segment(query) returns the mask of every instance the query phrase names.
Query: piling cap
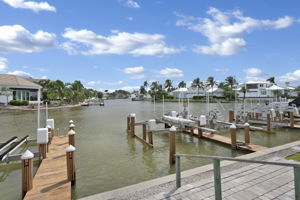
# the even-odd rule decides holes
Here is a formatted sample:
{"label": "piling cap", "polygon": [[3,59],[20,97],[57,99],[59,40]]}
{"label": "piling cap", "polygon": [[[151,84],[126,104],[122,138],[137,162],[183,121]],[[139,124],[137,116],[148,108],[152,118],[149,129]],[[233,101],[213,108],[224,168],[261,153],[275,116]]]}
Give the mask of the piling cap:
{"label": "piling cap", "polygon": [[174,126],[172,126],[169,130],[173,132],[177,131],[176,130],[176,127]]}
{"label": "piling cap", "polygon": [[236,128],[235,124],[231,124],[230,128],[232,129],[236,129]]}
{"label": "piling cap", "polygon": [[27,150],[22,154],[21,159],[22,160],[26,160],[30,159],[34,157],[34,155],[31,151]]}
{"label": "piling cap", "polygon": [[131,113],[130,116],[131,117],[136,117],[136,114],[135,113]]}
{"label": "piling cap", "polygon": [[75,131],[71,130],[68,132],[68,135],[75,135],[77,133]]}
{"label": "piling cap", "polygon": [[52,127],[49,125],[46,126],[47,129],[51,129]]}
{"label": "piling cap", "polygon": [[245,126],[250,126],[249,123],[246,122],[244,125]]}
{"label": "piling cap", "polygon": [[71,128],[75,127],[75,126],[73,123],[68,126]]}
{"label": "piling cap", "polygon": [[72,120],[69,121],[70,125],[71,124],[75,122]]}
{"label": "piling cap", "polygon": [[66,148],[66,152],[74,152],[76,149],[74,146],[70,145]]}

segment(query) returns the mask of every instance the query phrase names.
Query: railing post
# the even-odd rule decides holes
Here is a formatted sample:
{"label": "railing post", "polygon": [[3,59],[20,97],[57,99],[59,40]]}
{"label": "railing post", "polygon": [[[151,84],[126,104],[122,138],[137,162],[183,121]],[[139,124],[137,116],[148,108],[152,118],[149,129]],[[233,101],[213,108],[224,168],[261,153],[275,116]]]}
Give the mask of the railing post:
{"label": "railing post", "polygon": [[180,156],[176,155],[176,188],[182,187],[181,186],[181,176],[180,161]]}
{"label": "railing post", "polygon": [[76,175],[75,158],[75,152],[76,148],[74,146],[70,145],[66,148],[66,152],[67,168],[67,176],[69,181],[71,181],[71,183],[73,186],[76,180]]}
{"label": "railing post", "polygon": [[294,180],[295,194],[295,198],[296,200],[300,200],[300,168],[298,167],[294,167]]}
{"label": "railing post", "polygon": [[214,172],[214,178],[215,194],[215,199],[217,200],[221,200],[222,198],[221,180],[220,161],[220,160],[215,159],[213,160]]}
{"label": "railing post", "polygon": [[29,150],[25,150],[27,151],[21,156],[22,164],[22,197],[24,197],[28,191],[32,189],[33,179],[33,159],[34,155]]}

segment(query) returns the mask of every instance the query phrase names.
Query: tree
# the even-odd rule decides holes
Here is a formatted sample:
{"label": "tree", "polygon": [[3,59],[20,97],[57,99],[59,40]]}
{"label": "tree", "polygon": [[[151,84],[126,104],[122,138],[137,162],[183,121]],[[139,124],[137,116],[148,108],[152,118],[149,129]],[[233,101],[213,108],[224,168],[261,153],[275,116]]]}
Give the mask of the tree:
{"label": "tree", "polygon": [[225,80],[226,83],[229,87],[230,85],[231,90],[233,87],[233,86],[237,84],[237,83],[234,77],[232,76],[228,76]]}
{"label": "tree", "polygon": [[97,92],[97,97],[100,99],[102,99],[103,95],[103,93],[101,92]]}
{"label": "tree", "polygon": [[271,84],[275,84],[275,77],[271,77],[266,80],[267,81],[271,83]]}
{"label": "tree", "polygon": [[171,92],[173,88],[172,83],[173,82],[169,79],[168,78],[165,82],[164,86],[165,86],[166,89],[167,87],[167,91],[170,92]]}
{"label": "tree", "polygon": [[144,97],[147,93],[147,92],[144,86],[141,86],[140,89],[140,95],[141,93]]}
{"label": "tree", "polygon": [[241,89],[241,90],[243,94],[243,98],[245,99],[246,94],[248,90],[247,90],[245,86],[244,85]]}
{"label": "tree", "polygon": [[182,81],[178,83],[178,88],[185,88],[186,87],[186,83],[183,81]]}
{"label": "tree", "polygon": [[214,79],[215,78],[211,76],[207,78],[207,86],[210,86],[212,90],[212,96],[213,94],[213,87],[218,84],[217,83]]}
{"label": "tree", "polygon": [[5,105],[9,104],[8,103],[8,97],[12,95],[12,90],[10,88],[6,87],[1,87],[0,94],[1,95],[6,96],[6,104]]}
{"label": "tree", "polygon": [[195,79],[194,79],[191,86],[193,87],[191,88],[197,88],[197,95],[199,98],[199,90],[200,88],[204,89],[205,88],[203,82],[199,79],[201,78],[197,78]]}

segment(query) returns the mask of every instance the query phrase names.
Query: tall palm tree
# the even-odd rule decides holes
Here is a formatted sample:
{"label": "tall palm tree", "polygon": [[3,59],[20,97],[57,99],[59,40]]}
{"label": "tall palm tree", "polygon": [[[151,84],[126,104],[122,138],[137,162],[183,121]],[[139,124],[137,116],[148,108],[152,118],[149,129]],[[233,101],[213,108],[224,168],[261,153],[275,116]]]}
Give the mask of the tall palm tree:
{"label": "tall palm tree", "polygon": [[65,85],[62,81],[58,80],[57,79],[54,83],[54,88],[57,92],[58,96],[61,101],[63,101],[65,96],[65,90],[66,86]]}
{"label": "tall palm tree", "polygon": [[165,86],[166,89],[167,87],[167,91],[170,92],[171,92],[173,87],[172,82],[170,79],[167,79],[165,82],[164,86]]}
{"label": "tall palm tree", "polygon": [[146,89],[149,85],[150,84],[146,81],[144,81],[143,85]]}
{"label": "tall palm tree", "polygon": [[191,88],[197,88],[197,95],[199,98],[199,90],[200,88],[204,89],[205,88],[203,83],[200,79],[199,77],[195,79],[194,79],[191,86],[193,87]]}
{"label": "tall palm tree", "polygon": [[235,84],[236,85],[237,82],[236,81],[234,77],[232,76],[228,76],[225,80],[227,85],[230,86],[231,90]]}
{"label": "tall palm tree", "polygon": [[267,81],[271,83],[271,84],[275,84],[275,77],[271,77],[266,80]]}
{"label": "tall palm tree", "polygon": [[241,89],[241,90],[243,94],[243,98],[245,99],[246,94],[248,90],[247,89],[244,85]]}
{"label": "tall palm tree", "polygon": [[141,86],[140,89],[140,95],[141,93],[144,97],[147,93],[147,92],[144,86]]}
{"label": "tall palm tree", "polygon": [[211,76],[207,78],[207,86],[210,86],[212,90],[212,97],[213,95],[213,87],[218,84],[217,83],[214,79],[215,78]]}
{"label": "tall palm tree", "polygon": [[186,83],[184,81],[181,81],[180,83],[179,81],[178,88],[185,88],[186,87]]}

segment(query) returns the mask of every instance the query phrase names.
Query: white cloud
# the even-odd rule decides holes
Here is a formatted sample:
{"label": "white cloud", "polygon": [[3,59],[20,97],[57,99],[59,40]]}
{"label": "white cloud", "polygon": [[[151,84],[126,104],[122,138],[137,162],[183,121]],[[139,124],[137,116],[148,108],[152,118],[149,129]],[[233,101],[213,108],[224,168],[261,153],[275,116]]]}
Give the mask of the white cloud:
{"label": "white cloud", "polygon": [[16,70],[12,72],[8,72],[8,74],[16,75],[24,77],[31,77],[33,76],[29,73],[22,71]]}
{"label": "white cloud", "polygon": [[211,17],[207,18],[202,18],[182,15],[175,13],[179,18],[176,23],[177,26],[184,26],[193,31],[198,32],[205,36],[208,40],[210,44],[205,46],[201,45],[197,46],[195,50],[196,52],[204,54],[215,54],[223,56],[229,56],[234,54],[247,45],[246,41],[241,37],[243,34],[248,33],[256,29],[281,29],[286,28],[299,21],[289,16],[285,16],[277,19],[278,20],[260,20],[249,17],[244,16],[242,12],[238,10],[224,12],[212,7],[208,9],[207,14]]}
{"label": "white cloud", "polygon": [[136,67],[130,67],[123,69],[123,72],[126,74],[135,74],[140,73],[144,71],[144,67],[143,66],[140,66]]}
{"label": "white cloud", "polygon": [[248,68],[243,70],[243,72],[244,72],[246,76],[245,77],[245,81],[265,81],[268,74],[264,72],[260,69],[258,68],[254,68],[255,67],[251,68]]}
{"label": "white cloud", "polygon": [[135,75],[129,78],[132,79],[144,79],[146,76],[143,74],[139,74]]}
{"label": "white cloud", "polygon": [[45,49],[53,47],[56,45],[55,34],[51,33],[45,32],[41,30],[38,31],[34,34],[31,33],[22,26],[20,25],[14,25],[12,26],[0,26],[0,53],[17,52],[29,53],[34,52],[41,51]]}
{"label": "white cloud", "polygon": [[286,74],[279,77],[279,81],[283,83],[287,82],[296,83],[300,83],[300,70],[294,70],[296,71],[286,73]]}
{"label": "white cloud", "polygon": [[130,92],[136,91],[140,89],[140,86],[126,86],[119,89],[124,90]]}
{"label": "white cloud", "polygon": [[69,42],[65,42],[61,44],[60,43],[60,47],[64,50],[70,55],[74,55],[78,54],[77,50],[75,49],[78,47],[75,43]]}
{"label": "white cloud", "polygon": [[110,82],[100,81],[91,81],[87,83],[87,84],[91,86],[102,85],[120,85],[124,83],[123,81]]}
{"label": "white cloud", "polygon": [[77,44],[81,44],[83,47],[87,47],[89,50],[80,52],[85,55],[94,55],[115,54],[120,55],[129,54],[137,56],[142,55],[150,55],[173,54],[178,53],[181,51],[175,48],[167,47],[164,41],[165,37],[164,35],[157,34],[135,33],[119,32],[106,37],[101,35],[98,35],[92,31],[84,29],[78,31],[71,28],[66,28],[63,37],[70,39],[70,41]]}
{"label": "white cloud", "polygon": [[184,75],[182,70],[175,68],[166,68],[161,70],[156,74],[160,77],[171,78],[179,77],[183,77]]}
{"label": "white cloud", "polygon": [[0,57],[0,72],[5,72],[7,68],[7,64],[8,60],[5,58],[4,57]]}
{"label": "white cloud", "polygon": [[127,7],[132,8],[140,8],[140,6],[136,1],[130,0],[119,0],[120,4]]}
{"label": "white cloud", "polygon": [[33,1],[17,0],[4,0],[2,1],[14,8],[19,8],[32,10],[34,12],[38,13],[40,11],[50,11],[55,12],[56,10],[56,8],[52,6],[51,6],[46,2],[37,2]]}
{"label": "white cloud", "polygon": [[132,17],[126,17],[127,20],[132,21],[133,21],[134,18]]}

